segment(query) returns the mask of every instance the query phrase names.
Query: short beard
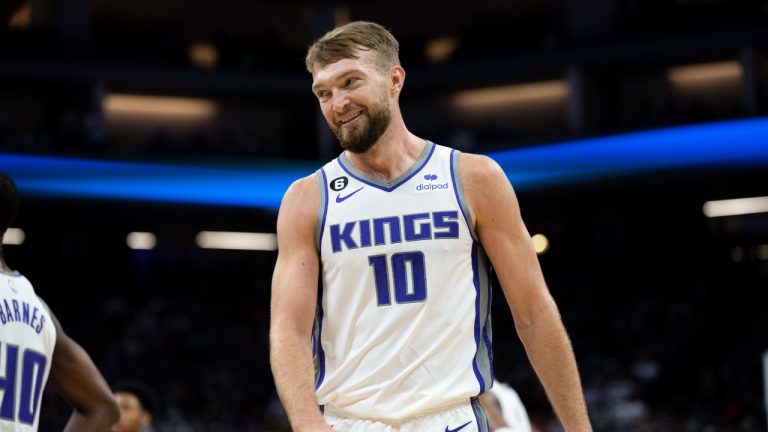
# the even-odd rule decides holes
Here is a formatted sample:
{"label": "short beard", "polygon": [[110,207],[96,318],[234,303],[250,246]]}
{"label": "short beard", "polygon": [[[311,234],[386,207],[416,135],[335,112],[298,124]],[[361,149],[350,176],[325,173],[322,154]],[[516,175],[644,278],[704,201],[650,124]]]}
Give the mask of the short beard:
{"label": "short beard", "polygon": [[345,131],[340,127],[332,127],[331,129],[343,148],[354,153],[363,153],[370,149],[379,139],[389,126],[391,119],[389,102],[385,95],[383,99],[374,105],[370,106],[366,113],[369,121],[363,125],[351,128]]}

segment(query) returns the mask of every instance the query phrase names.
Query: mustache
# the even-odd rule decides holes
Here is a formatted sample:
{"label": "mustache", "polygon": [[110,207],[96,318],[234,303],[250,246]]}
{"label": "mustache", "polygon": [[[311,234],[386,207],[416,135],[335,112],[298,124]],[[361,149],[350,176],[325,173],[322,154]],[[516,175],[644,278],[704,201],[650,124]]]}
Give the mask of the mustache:
{"label": "mustache", "polygon": [[363,112],[361,111],[365,111],[364,108],[357,106],[353,106],[355,107],[350,107],[346,109],[342,112],[334,112],[334,114],[333,118],[335,123],[341,123],[341,119],[351,112],[358,111]]}

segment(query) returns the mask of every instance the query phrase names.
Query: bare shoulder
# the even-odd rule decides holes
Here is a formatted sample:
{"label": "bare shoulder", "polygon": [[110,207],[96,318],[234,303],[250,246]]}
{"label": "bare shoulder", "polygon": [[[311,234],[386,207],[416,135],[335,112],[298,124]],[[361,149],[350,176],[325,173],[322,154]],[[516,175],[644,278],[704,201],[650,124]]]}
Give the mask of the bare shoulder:
{"label": "bare shoulder", "polygon": [[460,153],[459,158],[459,170],[463,189],[473,220],[477,222],[479,213],[487,213],[499,204],[504,204],[508,200],[515,201],[514,192],[505,173],[498,163],[488,156],[468,153]]}
{"label": "bare shoulder", "polygon": [[492,194],[497,187],[509,187],[509,182],[506,175],[497,162],[488,156],[468,153],[461,153],[459,156],[459,170],[465,192],[473,195],[479,192],[483,192]]}
{"label": "bare shoulder", "polygon": [[280,207],[277,220],[278,248],[284,250],[284,246],[295,246],[301,244],[314,244],[317,216],[320,203],[320,190],[318,184],[318,175],[316,173],[297,180],[285,191]]}
{"label": "bare shoulder", "polygon": [[[299,179],[295,181],[289,186],[284,195],[281,204],[281,209],[287,205],[315,204],[319,204],[319,195],[318,176],[316,172],[310,175]],[[314,201],[310,203],[306,203],[307,200]]]}
{"label": "bare shoulder", "polygon": [[318,208],[320,201],[320,192],[318,184],[318,176],[316,172],[310,175],[294,181],[285,192],[280,207],[280,217],[291,217],[314,216]]}
{"label": "bare shoulder", "polygon": [[503,171],[496,161],[489,157],[484,155],[475,154],[463,152],[459,154],[459,162],[462,178],[466,178],[471,179],[500,173],[503,174]]}

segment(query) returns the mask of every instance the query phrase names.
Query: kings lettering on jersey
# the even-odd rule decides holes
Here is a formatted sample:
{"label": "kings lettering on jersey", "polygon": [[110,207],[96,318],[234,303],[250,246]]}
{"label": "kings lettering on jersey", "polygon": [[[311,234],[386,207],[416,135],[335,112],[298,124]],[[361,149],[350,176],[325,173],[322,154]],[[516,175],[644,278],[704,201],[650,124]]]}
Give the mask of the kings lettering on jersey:
{"label": "kings lettering on jersey", "polygon": [[347,250],[405,242],[439,239],[455,239],[459,237],[458,211],[439,211],[430,213],[421,213],[398,216],[398,215],[335,224],[330,226],[330,237],[333,253],[341,252],[343,248]]}

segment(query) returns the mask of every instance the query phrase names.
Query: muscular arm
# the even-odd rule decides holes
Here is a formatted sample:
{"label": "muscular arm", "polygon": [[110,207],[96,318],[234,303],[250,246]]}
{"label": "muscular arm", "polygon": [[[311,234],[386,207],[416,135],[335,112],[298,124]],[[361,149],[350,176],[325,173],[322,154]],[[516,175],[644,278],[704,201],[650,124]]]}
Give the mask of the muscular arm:
{"label": "muscular arm", "polygon": [[481,242],[496,272],[513,317],[517,332],[524,346],[529,359],[566,431],[591,431],[580,380],[572,348],[557,307],[547,288],[528,232],[522,220],[515,194],[504,173],[495,162],[484,156],[461,154],[460,159],[460,172],[471,215]]}
{"label": "muscular arm", "polygon": [[284,195],[277,223],[278,247],[279,251],[272,282],[270,337],[270,360],[276,388],[294,431],[332,431],[324,421],[319,409],[315,395],[314,376],[311,348],[311,334],[315,316],[317,297],[317,283],[319,271],[319,258],[315,243],[315,223],[319,202],[319,192],[315,175],[295,182]]}
{"label": "muscular arm", "polygon": [[119,412],[117,404],[111,390],[85,350],[65,333],[55,316],[51,313],[52,320],[56,328],[57,335],[50,375],[50,380],[57,389],[60,395],[75,409],[64,430],[81,432],[96,431],[102,432],[108,430],[119,419]]}

